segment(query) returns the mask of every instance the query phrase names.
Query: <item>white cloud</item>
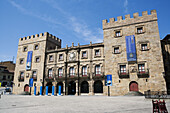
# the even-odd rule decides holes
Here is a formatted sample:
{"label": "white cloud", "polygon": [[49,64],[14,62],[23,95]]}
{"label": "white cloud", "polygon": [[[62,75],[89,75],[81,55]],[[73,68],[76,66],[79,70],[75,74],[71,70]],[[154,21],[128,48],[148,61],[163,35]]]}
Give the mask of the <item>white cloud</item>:
{"label": "white cloud", "polygon": [[[69,13],[65,11],[60,7],[59,6],[57,2],[53,0],[40,0],[43,1],[49,4],[55,9],[60,12],[65,19],[66,19],[67,23],[67,24],[69,24],[69,26],[71,26],[73,27],[69,29],[73,31],[77,37],[82,39],[83,40],[87,41],[91,41],[95,43],[102,42],[103,42],[103,33],[99,29],[101,28],[92,29],[91,30],[88,26],[82,19],[80,22],[78,18],[77,20],[77,18],[73,16]],[[37,18],[52,24],[53,28],[57,27],[57,25],[61,25],[65,27],[68,26],[68,25],[65,25],[66,23],[62,23],[62,22],[57,20],[57,18],[53,18],[48,15],[42,14],[44,15],[38,14],[33,13],[35,12],[31,12],[31,11],[24,8],[22,6],[11,0],[9,0],[9,3],[13,6],[17,8],[18,10],[27,15],[29,15]]]}
{"label": "white cloud", "polygon": [[124,1],[124,5],[125,11],[123,12],[127,13],[128,11],[128,0],[126,0]]}
{"label": "white cloud", "polygon": [[9,3],[13,6],[15,7],[24,14],[32,16],[44,21],[48,22],[49,23],[61,25],[65,25],[56,21],[58,20],[55,18],[53,18],[48,15],[42,14],[44,15],[33,13],[35,12],[31,12],[31,11],[24,8],[22,6],[15,2],[11,0],[9,0]]}

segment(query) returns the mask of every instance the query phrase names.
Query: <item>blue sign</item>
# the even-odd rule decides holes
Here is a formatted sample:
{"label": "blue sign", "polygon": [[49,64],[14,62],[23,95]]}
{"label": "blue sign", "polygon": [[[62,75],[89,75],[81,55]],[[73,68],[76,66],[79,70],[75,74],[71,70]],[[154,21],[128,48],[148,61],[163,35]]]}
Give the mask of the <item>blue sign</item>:
{"label": "blue sign", "polygon": [[112,75],[107,75],[107,86],[112,86]]}
{"label": "blue sign", "polygon": [[33,78],[30,78],[29,81],[29,87],[33,87]]}
{"label": "blue sign", "polygon": [[30,70],[31,68],[32,56],[33,51],[32,53],[32,51],[28,51],[27,58],[26,66],[26,70]]}
{"label": "blue sign", "polygon": [[130,35],[132,36],[127,36],[125,37],[126,41],[126,47],[127,57],[127,61],[136,61],[137,60],[136,55],[136,50],[135,37],[134,35]]}

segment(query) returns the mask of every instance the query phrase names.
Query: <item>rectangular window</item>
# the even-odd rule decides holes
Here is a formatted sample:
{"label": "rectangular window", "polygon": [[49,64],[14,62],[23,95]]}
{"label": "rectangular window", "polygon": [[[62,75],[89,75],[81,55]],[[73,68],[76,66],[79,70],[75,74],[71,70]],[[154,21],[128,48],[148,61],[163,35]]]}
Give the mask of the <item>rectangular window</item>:
{"label": "rectangular window", "polygon": [[59,54],[59,60],[63,60],[63,54]]}
{"label": "rectangular window", "polygon": [[63,76],[63,72],[62,68],[59,68],[58,73],[59,77],[62,77]]}
{"label": "rectangular window", "polygon": [[114,49],[114,53],[119,53],[119,47],[115,47]]}
{"label": "rectangular window", "polygon": [[23,46],[23,51],[26,52],[27,50],[27,46],[25,46],[24,48]]}
{"label": "rectangular window", "polygon": [[8,75],[8,79],[10,79],[10,75]]}
{"label": "rectangular window", "polygon": [[49,61],[53,61],[53,55],[50,55],[49,57]]}
{"label": "rectangular window", "polygon": [[82,52],[82,57],[85,58],[87,57],[87,52],[85,51]]}
{"label": "rectangular window", "polygon": [[116,38],[117,37],[121,36],[121,32],[120,31],[116,31],[115,34]]}
{"label": "rectangular window", "polygon": [[69,69],[70,73],[69,71],[70,75],[70,76],[74,76],[75,74],[75,72],[74,67],[70,67],[70,71]]}
{"label": "rectangular window", "polygon": [[137,33],[143,33],[143,27],[139,27],[138,29],[137,27]]}
{"label": "rectangular window", "polygon": [[53,77],[52,69],[49,69],[48,72],[48,77],[51,78]]}
{"label": "rectangular window", "polygon": [[126,72],[126,65],[120,65],[120,73],[125,74]]}
{"label": "rectangular window", "polygon": [[4,74],[3,79],[4,80],[6,80],[6,76]]}
{"label": "rectangular window", "polygon": [[20,79],[23,80],[24,78],[24,72],[20,72]]}
{"label": "rectangular window", "polygon": [[148,48],[147,44],[141,44],[141,50],[147,50]]}
{"label": "rectangular window", "polygon": [[24,63],[24,59],[22,59],[24,58],[20,59],[20,64],[23,64]]}
{"label": "rectangular window", "polygon": [[95,68],[95,73],[96,75],[100,75],[101,74],[101,70],[100,65],[96,65]]}
{"label": "rectangular window", "polygon": [[35,61],[36,60],[35,62],[37,63],[40,62],[40,57],[36,57]]}
{"label": "rectangular window", "polygon": [[32,76],[34,79],[37,77],[37,72],[35,71],[33,71]]}
{"label": "rectangular window", "polygon": [[139,73],[145,73],[145,65],[143,64],[138,64],[138,67]]}
{"label": "rectangular window", "polygon": [[95,50],[95,56],[100,56],[100,50],[98,49],[99,50]]}
{"label": "rectangular window", "polygon": [[82,69],[82,76],[87,76],[87,66],[83,66]]}
{"label": "rectangular window", "polygon": [[34,46],[34,49],[37,50],[39,49],[38,44]]}

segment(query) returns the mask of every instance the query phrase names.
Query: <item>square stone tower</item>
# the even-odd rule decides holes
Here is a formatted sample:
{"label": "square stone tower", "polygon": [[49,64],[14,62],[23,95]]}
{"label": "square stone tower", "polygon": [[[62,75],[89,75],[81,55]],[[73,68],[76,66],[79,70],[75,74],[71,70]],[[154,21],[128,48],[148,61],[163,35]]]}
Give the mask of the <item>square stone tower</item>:
{"label": "square stone tower", "polygon": [[[18,46],[18,50],[17,55],[15,72],[14,79],[13,93],[15,94],[19,94],[25,92],[23,91],[30,92],[29,83],[29,79],[32,78],[33,78],[34,82],[33,83],[33,87],[35,86],[37,87],[37,93],[38,93],[40,89],[39,87],[43,85],[42,84],[44,81],[44,68],[46,57],[46,51],[49,50],[53,50],[59,48],[61,48],[61,40],[52,35],[47,32],[38,34],[30,36],[29,36],[22,38],[20,38]],[[31,93],[33,94],[34,87],[32,89]]]}
{"label": "square stone tower", "polygon": [[[138,91],[142,93],[147,90],[156,91],[166,91],[166,86],[165,81],[163,76],[164,70],[162,57],[160,39],[157,20],[157,15],[156,10],[151,10],[150,14],[146,11],[142,12],[142,16],[139,16],[139,13],[134,13],[132,19],[129,15],[125,15],[125,19],[123,20],[122,16],[117,17],[117,21],[115,21],[115,18],[110,18],[110,22],[103,20],[104,42],[105,65],[105,75],[110,74],[112,75],[112,79],[113,81],[112,85],[110,89],[111,95],[124,95],[131,91]],[[107,87],[105,87],[103,92],[107,92]]]}

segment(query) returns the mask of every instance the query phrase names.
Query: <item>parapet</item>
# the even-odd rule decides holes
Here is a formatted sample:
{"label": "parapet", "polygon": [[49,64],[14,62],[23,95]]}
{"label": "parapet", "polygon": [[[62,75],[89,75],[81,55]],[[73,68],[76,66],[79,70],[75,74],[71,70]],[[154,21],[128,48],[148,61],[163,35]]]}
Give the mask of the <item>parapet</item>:
{"label": "parapet", "polygon": [[57,42],[61,44],[61,39],[57,38],[59,37],[53,36],[54,35],[47,33],[49,32],[44,32],[46,33],[42,33],[38,34],[25,37],[21,38],[20,37],[20,41],[24,41],[28,40],[26,41],[34,39],[42,38],[43,36],[57,41]]}
{"label": "parapet", "polygon": [[155,20],[157,20],[157,15],[156,10],[151,10],[149,15],[147,11],[143,11],[142,13],[142,17],[141,15],[140,17],[138,11],[137,13],[133,13],[133,18],[130,17],[130,14],[126,15],[125,14],[125,18],[124,20],[122,16],[117,17],[117,21],[115,21],[115,18],[110,18],[109,21],[109,23],[107,19],[106,19],[102,21],[103,27],[103,29],[108,29],[110,28],[123,26],[125,25],[138,23],[150,21]]}

